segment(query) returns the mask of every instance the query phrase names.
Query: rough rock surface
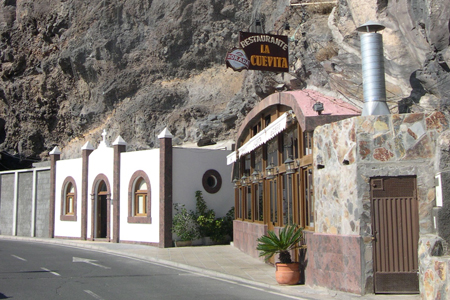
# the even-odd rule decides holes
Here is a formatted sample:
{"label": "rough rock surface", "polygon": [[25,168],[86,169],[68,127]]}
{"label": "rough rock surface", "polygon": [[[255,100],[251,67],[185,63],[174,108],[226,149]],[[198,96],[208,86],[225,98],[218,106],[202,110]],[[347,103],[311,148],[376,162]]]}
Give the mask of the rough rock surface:
{"label": "rough rock surface", "polygon": [[[46,159],[50,150],[57,145],[63,150],[63,157],[78,156],[82,145],[89,140],[94,144],[100,140],[101,129],[107,128],[109,141],[120,135],[128,142],[130,150],[158,147],[157,135],[166,125],[174,136],[175,145],[185,142],[212,143],[219,140],[232,139],[242,120],[257,102],[273,92],[276,85],[283,82],[291,89],[314,87],[337,94],[358,106],[362,105],[361,64],[357,26],[369,20],[375,20],[387,26],[383,32],[388,101],[392,112],[424,112],[438,110],[446,112],[450,93],[449,7],[446,0],[340,0],[334,5],[311,5],[289,6],[289,0],[121,0],[1,0],[0,5],[0,145],[3,164],[10,155],[19,157],[24,161]],[[261,20],[263,31],[288,35],[290,40],[290,73],[276,74],[253,71],[234,72],[224,66],[224,58],[227,51],[238,44],[238,31],[255,31],[255,19]]]}

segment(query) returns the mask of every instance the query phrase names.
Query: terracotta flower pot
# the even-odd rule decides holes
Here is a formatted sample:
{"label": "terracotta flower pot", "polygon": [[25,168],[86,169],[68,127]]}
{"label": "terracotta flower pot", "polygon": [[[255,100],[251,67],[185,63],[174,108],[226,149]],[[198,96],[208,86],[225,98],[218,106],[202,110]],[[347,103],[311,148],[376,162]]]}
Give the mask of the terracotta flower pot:
{"label": "terracotta flower pot", "polygon": [[287,263],[289,264],[281,263],[276,263],[276,281],[280,284],[292,285],[298,283],[300,279],[300,275],[299,264],[298,262],[294,262],[292,263]]}

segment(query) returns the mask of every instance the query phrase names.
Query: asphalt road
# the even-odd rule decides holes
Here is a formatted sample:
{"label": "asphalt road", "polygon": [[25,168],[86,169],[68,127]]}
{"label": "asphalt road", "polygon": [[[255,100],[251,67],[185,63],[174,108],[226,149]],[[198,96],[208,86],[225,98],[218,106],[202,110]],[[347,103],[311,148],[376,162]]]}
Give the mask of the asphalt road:
{"label": "asphalt road", "polygon": [[167,300],[194,299],[198,300],[205,299],[256,299],[260,300],[287,299],[294,298],[229,281],[209,278],[199,274],[140,260],[76,248],[29,242],[0,240],[0,299],[68,299],[95,299],[99,300],[120,299],[162,299]]}

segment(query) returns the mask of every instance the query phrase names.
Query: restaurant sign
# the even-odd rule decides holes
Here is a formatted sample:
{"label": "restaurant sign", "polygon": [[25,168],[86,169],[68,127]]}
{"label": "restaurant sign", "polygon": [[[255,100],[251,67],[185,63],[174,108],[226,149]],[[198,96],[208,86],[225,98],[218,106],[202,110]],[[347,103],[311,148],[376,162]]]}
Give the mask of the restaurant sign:
{"label": "restaurant sign", "polygon": [[240,33],[239,45],[244,51],[249,61],[248,70],[257,70],[277,72],[289,72],[288,61],[289,56],[288,45],[288,36],[272,35],[259,33],[241,32]]}

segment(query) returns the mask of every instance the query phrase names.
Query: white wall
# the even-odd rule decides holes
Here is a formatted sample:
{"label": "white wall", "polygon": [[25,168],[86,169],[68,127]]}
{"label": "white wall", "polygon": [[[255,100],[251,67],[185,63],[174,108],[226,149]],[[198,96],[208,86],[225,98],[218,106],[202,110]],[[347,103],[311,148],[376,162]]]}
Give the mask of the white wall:
{"label": "white wall", "polygon": [[[125,152],[121,154],[121,167],[120,222],[120,240],[159,243],[159,189],[160,153],[159,148],[150,150],[131,152]],[[128,213],[128,188],[132,175],[139,170],[144,171],[149,176],[151,192],[151,212],[152,224],[127,223]]]}
{"label": "white wall", "polygon": [[[111,199],[114,199],[113,188],[114,148],[110,147],[106,147],[102,142],[98,148],[91,153],[89,157],[88,176],[88,187],[87,185],[88,193],[87,226],[87,236],[92,238],[91,233],[91,215],[92,207],[91,194],[94,188],[94,181],[98,174],[103,174],[107,177],[109,182],[111,195]],[[112,214],[113,209],[111,205],[110,210],[110,236],[113,237]]]}
{"label": "white wall", "polygon": [[[178,203],[185,204],[187,209],[195,210],[195,192],[200,189],[209,209],[213,209],[216,213],[216,217],[223,217],[234,204],[234,189],[231,180],[231,167],[226,164],[226,157],[232,151],[224,150],[201,149],[195,148],[173,148],[173,203]],[[221,175],[222,181],[222,187],[217,193],[211,194],[205,191],[202,184],[202,178],[205,172],[210,169],[214,169]]]}
{"label": "white wall", "polygon": [[[158,148],[144,151],[126,152],[121,154],[120,228],[120,240],[154,243],[159,243],[159,194],[160,152]],[[173,203],[185,204],[188,209],[195,210],[195,192],[200,189],[209,208],[214,209],[217,217],[223,217],[234,204],[234,189],[230,180],[231,166],[226,166],[226,156],[232,151],[220,150],[185,148],[173,148]],[[55,236],[81,237],[81,186],[82,158],[69,160],[62,160],[57,162],[55,217]],[[151,224],[144,224],[128,223],[128,188],[132,175],[139,170],[145,172],[149,178],[151,191]],[[91,195],[93,188],[94,180],[99,174],[103,174],[108,178],[111,189],[111,199],[116,198],[113,194],[113,172],[114,152],[112,148],[102,145],[90,154],[89,159],[87,223],[87,238],[91,237]],[[60,221],[61,195],[62,184],[67,176],[73,176],[77,186],[77,221]],[[222,187],[217,193],[211,194],[205,191],[202,184],[202,178],[205,172],[212,168],[220,173],[222,181]],[[111,215],[110,236],[113,237],[113,227]],[[112,215],[113,209],[111,205],[110,210]]]}
{"label": "white wall", "polygon": [[[56,171],[55,194],[55,236],[72,237],[81,237],[81,204],[82,172],[82,158],[77,158],[79,159],[61,160],[56,162]],[[75,180],[77,191],[77,221],[60,221],[61,209],[61,193],[62,192],[64,180],[70,176]]]}

